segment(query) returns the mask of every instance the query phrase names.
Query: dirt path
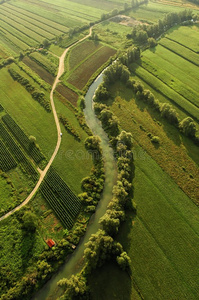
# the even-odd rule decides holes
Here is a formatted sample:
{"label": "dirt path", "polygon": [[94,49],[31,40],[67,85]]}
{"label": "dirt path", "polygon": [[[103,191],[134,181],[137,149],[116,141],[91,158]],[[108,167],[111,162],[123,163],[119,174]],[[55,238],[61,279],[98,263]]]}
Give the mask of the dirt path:
{"label": "dirt path", "polygon": [[32,191],[29,195],[20,205],[16,207],[12,210],[4,215],[4,216],[0,217],[0,221],[4,220],[5,219],[11,215],[16,211],[20,209],[28,203],[32,198],[35,194],[39,188],[45,176],[57,154],[60,147],[61,141],[61,135],[60,137],[61,130],[60,126],[59,121],[55,107],[53,96],[54,91],[57,85],[60,80],[59,79],[63,73],[64,71],[64,60],[66,55],[70,48],[79,43],[90,36],[92,32],[92,27],[90,27],[89,34],[73,44],[67,48],[65,50],[61,56],[59,58],[59,66],[57,74],[50,93],[50,99],[52,110],[54,117],[57,130],[57,143],[54,152],[51,157],[48,163],[43,171],[41,170],[39,171],[40,175],[39,181],[37,183]]}

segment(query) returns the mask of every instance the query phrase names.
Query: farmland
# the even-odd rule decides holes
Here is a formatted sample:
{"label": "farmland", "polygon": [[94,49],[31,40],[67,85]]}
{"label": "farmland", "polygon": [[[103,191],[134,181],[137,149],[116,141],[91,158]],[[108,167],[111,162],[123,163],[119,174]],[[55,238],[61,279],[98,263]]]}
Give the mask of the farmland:
{"label": "farmland", "polygon": [[115,50],[109,47],[102,44],[91,41],[86,41],[72,48],[71,49],[65,61],[66,71],[63,77],[65,83],[67,86],[67,82],[76,88],[82,90],[87,83],[90,78],[101,66],[107,62],[110,57],[117,53]]}
{"label": "farmland", "polygon": [[[129,185],[123,193],[129,192],[128,198],[133,200],[133,210],[126,204],[125,220],[114,219],[122,223],[118,234],[112,237],[120,242],[130,258],[130,268],[124,273],[112,260],[92,272],[88,279],[92,299],[126,299],[174,299],[199,299],[198,274],[199,242],[198,237],[199,215],[198,211],[199,199],[199,159],[197,142],[199,125],[199,28],[196,16],[184,23],[173,23],[169,31],[167,25],[150,36],[157,38],[157,45],[150,48],[149,40],[139,44],[133,36],[133,28],[151,28],[168,13],[178,13],[186,8],[193,7],[195,16],[199,10],[195,4],[176,0],[172,1],[163,0],[153,1],[131,8],[132,0],[100,0],[10,0],[0,3],[0,203],[0,218],[28,198],[54,152],[56,155],[37,192],[26,205],[0,223],[0,299],[28,300],[58,269],[80,241],[103,190],[103,161],[98,162],[88,149],[96,146],[86,139],[91,133],[86,125],[84,115],[84,96],[90,84],[106,66],[118,56],[118,60],[136,43],[141,49],[140,59],[126,65],[130,72],[129,86],[117,79],[108,88],[107,113],[113,114],[112,125],[118,124],[119,131],[124,130],[132,134],[135,172],[128,182],[118,167],[118,179]],[[140,81],[145,89],[149,89],[159,101],[157,110],[138,96],[132,84],[134,79]],[[175,126],[162,116],[162,103],[170,104],[176,110],[179,121]],[[194,119],[197,135],[190,138],[179,126],[180,122],[188,116]],[[47,239],[54,239],[56,245],[51,249],[46,245]],[[57,82],[58,64],[64,68],[64,72]],[[60,57],[67,47],[70,47],[63,62]],[[115,145],[118,141],[114,136],[110,144]],[[116,213],[123,214],[123,204]],[[94,218],[90,226],[98,226]],[[129,170],[130,159],[124,167]],[[56,79],[56,90],[51,89]],[[122,191],[117,181],[118,193]],[[54,105],[57,115],[54,119]],[[102,202],[97,209],[101,210]]]}
{"label": "farmland", "polygon": [[81,63],[81,65],[76,68],[73,73],[69,76],[68,81],[71,84],[77,88],[81,90],[86,84],[91,76],[112,56],[116,53],[116,51],[106,46],[104,46],[97,51],[92,54],[89,58]]}
{"label": "farmland", "polygon": [[[194,39],[193,43],[184,42],[185,45],[179,45],[177,41],[172,40],[170,47],[170,35],[169,33],[155,49],[145,51],[141,59],[140,66],[139,68],[137,64],[134,65],[134,71],[136,75],[154,89],[163,95],[179,108],[186,112],[196,120],[199,121],[199,104],[197,94],[198,96],[198,82],[199,76],[197,64],[198,56],[192,49],[193,56],[188,57],[188,52],[186,50],[191,51],[191,48],[187,49],[188,46],[194,48],[197,43]],[[197,27],[186,27],[186,33],[190,32],[190,35],[195,34],[195,30],[197,33]],[[171,34],[173,40],[176,32],[184,31],[184,26],[177,28]],[[182,47],[186,49],[182,56],[181,53],[183,52]],[[177,45],[177,49],[175,52],[175,43]]]}

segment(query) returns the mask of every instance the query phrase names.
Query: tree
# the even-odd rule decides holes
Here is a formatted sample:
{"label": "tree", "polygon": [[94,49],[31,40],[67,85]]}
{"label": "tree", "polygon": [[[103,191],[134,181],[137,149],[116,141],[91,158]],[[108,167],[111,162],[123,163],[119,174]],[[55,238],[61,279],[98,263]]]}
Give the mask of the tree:
{"label": "tree", "polygon": [[195,137],[196,131],[196,125],[191,117],[186,117],[188,118],[184,118],[179,124],[179,127],[182,132],[187,136],[191,137]]}
{"label": "tree", "polygon": [[147,41],[148,43],[150,48],[152,48],[156,46],[157,45],[157,41],[152,37],[148,38]]}
{"label": "tree", "polygon": [[43,42],[43,47],[46,48],[50,45],[50,43],[46,38]]}
{"label": "tree", "polygon": [[164,118],[168,119],[169,122],[173,124],[178,125],[179,123],[178,115],[177,113],[170,104],[166,103],[163,103],[161,107],[161,114]]}
{"label": "tree", "polygon": [[22,218],[23,224],[23,228],[24,228],[28,231],[34,232],[36,230],[36,226],[37,222],[36,215],[30,211],[26,211],[23,216]]}
{"label": "tree", "polygon": [[29,136],[29,140],[31,144],[35,144],[36,142],[36,137],[35,137],[31,135]]}
{"label": "tree", "polygon": [[129,132],[127,132],[123,130],[118,137],[118,143],[122,143],[127,146],[127,149],[131,149],[131,148],[133,144],[132,140],[133,140],[132,134]]}
{"label": "tree", "polygon": [[128,256],[126,252],[123,252],[119,255],[121,256],[117,256],[117,260],[116,258],[118,264],[122,270],[125,270],[129,268],[130,266],[131,260],[129,256]]}
{"label": "tree", "polygon": [[84,96],[81,96],[79,102],[81,104],[79,104],[82,111],[85,107],[85,100]]}
{"label": "tree", "polygon": [[119,228],[120,224],[120,222],[119,218],[115,218],[111,217],[109,213],[106,212],[104,216],[100,219],[99,223],[103,226],[103,228],[107,234],[111,235],[112,236],[113,236],[118,233]]}
{"label": "tree", "polygon": [[78,299],[82,299],[80,297],[86,294],[87,292],[86,280],[84,276],[78,275],[73,275],[68,279],[64,278],[58,282],[58,286],[59,286],[65,289],[64,298],[65,299],[73,299],[74,297],[78,297]]}

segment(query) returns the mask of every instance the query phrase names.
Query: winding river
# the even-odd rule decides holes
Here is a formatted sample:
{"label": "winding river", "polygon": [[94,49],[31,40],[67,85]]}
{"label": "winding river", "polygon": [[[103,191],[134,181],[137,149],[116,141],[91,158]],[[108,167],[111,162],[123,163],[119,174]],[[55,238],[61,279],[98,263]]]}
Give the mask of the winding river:
{"label": "winding river", "polygon": [[100,227],[99,223],[99,219],[103,216],[106,210],[107,206],[111,199],[113,186],[116,181],[117,173],[116,163],[114,157],[112,148],[109,145],[108,137],[101,126],[101,124],[94,114],[93,108],[93,104],[92,99],[95,91],[103,79],[103,72],[98,77],[93,83],[90,87],[85,97],[85,101],[86,107],[84,110],[86,121],[88,125],[92,131],[94,135],[98,135],[101,139],[101,145],[103,153],[104,162],[105,170],[105,181],[104,188],[101,199],[96,209],[95,214],[91,218],[87,228],[87,230],[73,254],[69,256],[63,266],[59,270],[44,286],[31,300],[54,300],[58,298],[61,294],[62,290],[57,286],[57,282],[61,279],[65,277],[69,277],[74,274],[81,270],[83,263],[83,255],[85,247],[84,245],[89,239],[91,235],[97,231]]}

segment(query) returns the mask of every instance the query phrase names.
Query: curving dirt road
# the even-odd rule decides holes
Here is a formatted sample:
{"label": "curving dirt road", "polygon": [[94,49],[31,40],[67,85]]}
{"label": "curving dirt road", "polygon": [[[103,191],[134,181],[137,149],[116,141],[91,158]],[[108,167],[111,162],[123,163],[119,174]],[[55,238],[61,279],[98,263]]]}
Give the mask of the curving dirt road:
{"label": "curving dirt road", "polygon": [[73,44],[67,48],[65,50],[61,56],[59,58],[59,66],[57,74],[50,93],[50,99],[52,110],[54,116],[55,122],[57,129],[57,143],[54,151],[48,163],[43,171],[40,170],[40,177],[37,183],[32,191],[29,195],[20,205],[16,207],[12,210],[4,215],[4,216],[0,217],[0,221],[4,220],[5,219],[11,215],[16,211],[20,209],[28,203],[32,198],[35,194],[39,188],[45,176],[51,165],[57,154],[60,147],[61,141],[61,130],[58,117],[57,114],[54,103],[53,94],[55,89],[57,85],[60,80],[59,79],[63,73],[64,71],[64,61],[66,54],[69,50],[70,48],[79,43],[90,36],[92,32],[92,27],[90,27],[89,34]]}

